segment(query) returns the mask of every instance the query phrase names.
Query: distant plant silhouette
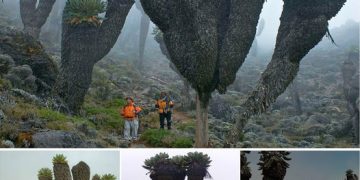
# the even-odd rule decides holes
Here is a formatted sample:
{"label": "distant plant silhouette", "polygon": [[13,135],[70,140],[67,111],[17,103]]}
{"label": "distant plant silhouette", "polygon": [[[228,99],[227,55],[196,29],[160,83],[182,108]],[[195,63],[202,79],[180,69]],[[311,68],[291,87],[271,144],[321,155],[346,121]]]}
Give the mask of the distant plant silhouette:
{"label": "distant plant silhouette", "polygon": [[355,174],[354,174],[353,170],[350,169],[346,171],[346,179],[344,180],[358,180],[358,176]]}
{"label": "distant plant silhouette", "polygon": [[260,153],[259,151],[260,157],[260,162],[257,164],[260,166],[259,170],[262,170],[263,178],[263,180],[283,180],[286,174],[286,169],[289,168],[289,164],[286,162],[291,160],[292,159],[288,157],[290,154],[290,152],[284,151],[261,151]]}
{"label": "distant plant silhouette", "polygon": [[150,178],[154,180],[184,180],[187,174],[189,180],[195,180],[207,178],[211,178],[207,170],[210,165],[211,161],[209,156],[200,152],[190,152],[185,156],[175,156],[170,158],[168,154],[164,153],[160,153],[149,159],[145,160],[143,167],[148,170],[150,174]]}
{"label": "distant plant silhouette", "polygon": [[251,170],[249,166],[250,162],[248,162],[246,155],[247,154],[251,152],[248,151],[242,151],[241,154],[241,170],[240,168],[241,176],[241,180],[248,180],[250,179],[252,175]]}

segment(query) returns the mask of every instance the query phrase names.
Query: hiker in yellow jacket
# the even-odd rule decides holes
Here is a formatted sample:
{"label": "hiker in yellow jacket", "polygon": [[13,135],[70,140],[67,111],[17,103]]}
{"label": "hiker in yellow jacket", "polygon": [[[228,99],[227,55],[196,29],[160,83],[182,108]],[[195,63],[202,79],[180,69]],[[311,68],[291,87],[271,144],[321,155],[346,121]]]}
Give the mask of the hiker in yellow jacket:
{"label": "hiker in yellow jacket", "polygon": [[129,97],[126,98],[127,103],[124,107],[120,109],[120,113],[121,115],[124,119],[124,138],[127,140],[137,140],[139,124],[138,114],[140,113],[142,109],[140,107],[136,106],[135,106],[133,98]]}
{"label": "hiker in yellow jacket", "polygon": [[170,96],[168,96],[166,92],[161,92],[160,97],[156,102],[155,106],[157,109],[159,114],[160,122],[160,128],[163,129],[164,129],[165,122],[165,118],[167,121],[167,127],[170,131],[172,122],[171,118],[173,110],[174,104],[174,103]]}

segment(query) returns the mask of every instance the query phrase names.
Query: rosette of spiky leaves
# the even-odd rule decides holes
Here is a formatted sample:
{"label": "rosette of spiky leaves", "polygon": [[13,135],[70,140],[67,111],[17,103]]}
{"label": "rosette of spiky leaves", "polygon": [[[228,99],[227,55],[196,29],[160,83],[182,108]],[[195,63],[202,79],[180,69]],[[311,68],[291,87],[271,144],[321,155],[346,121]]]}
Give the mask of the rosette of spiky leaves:
{"label": "rosette of spiky leaves", "polygon": [[250,179],[252,175],[251,172],[251,168],[249,166],[250,162],[248,162],[246,155],[250,153],[249,151],[242,151],[241,154],[241,179]]}
{"label": "rosette of spiky leaves", "polygon": [[188,164],[192,164],[195,163],[201,166],[206,168],[210,167],[210,163],[212,162],[210,158],[207,154],[203,154],[202,152],[189,152],[186,157],[185,157]]}
{"label": "rosette of spiky leaves", "polygon": [[53,164],[67,164],[68,162],[66,158],[63,154],[58,154],[54,156],[52,160]]}
{"label": "rosette of spiky leaves", "polygon": [[160,164],[166,164],[170,162],[170,159],[168,154],[166,153],[158,153],[160,154],[156,154],[155,156],[145,160],[143,167],[144,168],[150,171],[149,172],[149,173],[153,173]]}
{"label": "rosette of spiky leaves", "polygon": [[100,26],[102,18],[98,15],[105,12],[106,10],[107,5],[106,1],[100,0],[68,0],[64,10],[64,18],[65,16],[67,22],[73,25],[77,25],[83,23],[88,23],[92,24],[96,26]]}
{"label": "rosette of spiky leaves", "polygon": [[51,169],[47,168],[41,168],[38,172],[38,178],[41,179],[52,179],[53,177]]}
{"label": "rosette of spiky leaves", "polygon": [[353,174],[353,170],[349,169],[346,171],[346,175],[349,176]]}
{"label": "rosette of spiky leaves", "polygon": [[102,176],[101,179],[102,180],[116,180],[116,176],[112,174],[106,174]]}
{"label": "rosette of spiky leaves", "polygon": [[170,161],[172,165],[173,164],[174,164],[177,170],[177,173],[182,174],[184,173],[185,174],[188,164],[188,162],[185,156],[180,156],[180,155],[178,156],[173,156]]}
{"label": "rosette of spiky leaves", "polygon": [[101,180],[101,179],[100,175],[96,174],[92,177],[92,180]]}
{"label": "rosette of spiky leaves", "polygon": [[212,162],[209,156],[208,155],[201,152],[189,152],[186,157],[186,161],[188,165],[188,175],[190,176],[192,175],[197,176],[201,176],[207,178],[211,178],[211,176],[207,170],[210,165],[211,161]]}
{"label": "rosette of spiky leaves", "polygon": [[262,170],[262,174],[267,177],[268,177],[281,180],[285,177],[286,173],[286,169],[289,168],[289,164],[286,162],[291,160],[292,159],[288,157],[291,153],[287,151],[262,151],[258,153],[261,154],[260,158],[260,162],[258,163],[259,167],[260,165],[259,170]]}

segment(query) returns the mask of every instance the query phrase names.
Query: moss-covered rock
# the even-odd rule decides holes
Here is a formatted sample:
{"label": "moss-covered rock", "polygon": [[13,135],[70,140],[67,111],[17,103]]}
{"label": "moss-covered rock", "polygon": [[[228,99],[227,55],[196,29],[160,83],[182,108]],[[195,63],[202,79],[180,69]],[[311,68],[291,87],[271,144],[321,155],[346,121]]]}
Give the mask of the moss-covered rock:
{"label": "moss-covered rock", "polygon": [[[55,63],[49,55],[45,51],[41,43],[30,36],[20,31],[8,27],[0,26],[0,36],[2,37],[0,41],[0,54],[6,54],[11,57],[14,61],[16,66],[27,65],[33,70],[33,74],[36,78],[38,88],[36,92],[40,94],[45,91],[49,91],[51,87],[55,84],[56,76],[57,78],[58,69]],[[44,87],[44,83],[46,84]]]}

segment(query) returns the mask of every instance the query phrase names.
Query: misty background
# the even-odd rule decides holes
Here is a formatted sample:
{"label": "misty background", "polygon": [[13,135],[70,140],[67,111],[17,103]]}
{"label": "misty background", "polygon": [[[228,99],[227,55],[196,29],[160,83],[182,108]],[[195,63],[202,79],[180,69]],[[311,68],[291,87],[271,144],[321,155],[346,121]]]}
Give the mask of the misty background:
{"label": "misty background", "polygon": [[39,150],[35,151],[0,151],[0,180],[38,180],[37,176],[38,172],[41,168],[49,168],[52,170],[53,167],[52,162],[52,158],[57,154],[62,154],[67,157],[67,159],[70,169],[75,165],[81,161],[83,161],[89,165],[91,173],[91,177],[96,174],[102,175],[107,174],[114,174],[119,180],[120,169],[119,164],[120,160],[120,156],[119,151],[99,151],[93,150],[89,151],[87,150],[73,151],[69,150],[61,151],[48,151]]}
{"label": "misty background", "polygon": [[[280,21],[279,19],[282,12],[283,0],[267,0],[264,4],[260,18],[265,20],[265,27],[261,35],[257,37],[258,41],[258,51],[262,54],[271,55],[275,45],[276,37]],[[134,5],[128,15],[124,26],[120,35],[117,43],[112,50],[110,54],[114,54],[129,57],[137,57],[138,42],[140,27],[141,12]],[[330,33],[333,28],[339,27],[345,24],[349,21],[353,21],[360,22],[360,14],[358,10],[360,6],[360,1],[356,0],[347,0],[347,1],[338,14],[330,20],[329,25]],[[6,7],[6,12],[0,12],[1,13],[10,13],[12,17],[11,21],[16,23],[19,27],[22,27],[19,6],[19,0],[5,0],[0,5]],[[165,58],[161,53],[159,48],[152,35],[155,25],[151,23],[149,33],[146,44],[145,53],[145,59],[147,58],[151,59],[150,54],[155,53],[161,55],[164,60]],[[58,14],[60,24],[62,12],[65,2],[65,0],[61,1],[58,0],[54,6],[52,14]],[[48,20],[44,26],[43,29],[49,28],[54,22]],[[46,42],[46,39],[42,40]]]}
{"label": "misty background", "polygon": [[[345,178],[346,170],[351,169],[353,170],[355,174],[359,175],[359,156],[360,152],[352,151],[289,151],[292,153],[288,156],[292,159],[288,162],[290,166],[287,170],[285,180],[302,180],[306,179],[313,180],[342,180]],[[249,154],[247,154],[248,162],[249,160],[252,175],[251,179],[256,180],[262,179],[261,171],[259,170],[259,166],[257,165],[260,156],[257,151],[253,151]]]}
{"label": "misty background", "polygon": [[239,150],[234,150],[228,149],[224,150],[218,149],[198,149],[194,150],[182,149],[130,149],[128,150],[123,150],[121,156],[121,180],[141,180],[150,179],[149,175],[147,170],[141,166],[144,165],[144,161],[156,155],[156,154],[164,152],[169,154],[170,157],[177,155],[185,155],[189,152],[196,152],[194,151],[202,152],[209,155],[212,161],[208,171],[213,178],[213,180],[240,180],[240,154]]}

